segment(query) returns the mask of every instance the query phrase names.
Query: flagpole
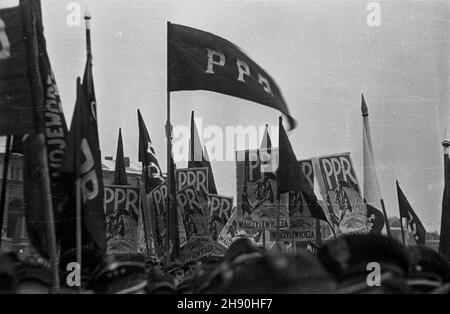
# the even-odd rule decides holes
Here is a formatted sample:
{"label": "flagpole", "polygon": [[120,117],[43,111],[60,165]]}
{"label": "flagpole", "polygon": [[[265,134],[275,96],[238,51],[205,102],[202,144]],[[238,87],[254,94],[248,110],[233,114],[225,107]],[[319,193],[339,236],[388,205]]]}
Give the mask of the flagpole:
{"label": "flagpole", "polygon": [[277,218],[276,235],[276,240],[277,248],[281,251],[280,243],[279,242],[280,230],[279,226],[280,220],[280,216],[281,200],[281,196],[277,190],[278,195],[278,199],[277,214]]}
{"label": "flagpole", "polygon": [[[361,108],[363,120],[363,135],[366,134],[367,136],[367,143],[370,156],[373,158],[373,151],[370,132],[369,121],[369,114],[367,106],[364,99],[364,97],[362,94]],[[378,179],[376,175],[376,171],[374,171],[375,183],[375,187],[377,190],[377,196],[380,196],[380,202],[385,222],[387,236],[392,239],[392,235],[385,207],[384,200],[381,196],[381,191]],[[364,159],[364,167],[366,167],[366,162]],[[366,188],[366,180],[365,182],[364,190]],[[367,194],[363,196],[367,199]],[[365,159],[367,157],[364,155]],[[364,181],[366,178],[364,176]],[[364,143],[364,137],[363,140]]]}
{"label": "flagpole", "polygon": [[86,35],[86,49],[88,58],[92,56],[91,43],[91,32],[90,21],[92,17],[89,12],[87,5],[85,8],[85,13],[84,20],[85,18],[85,23],[86,31],[85,29]]}
{"label": "flagpole", "polygon": [[[171,163],[172,147],[171,143],[172,135],[172,127],[170,117],[170,108],[171,110],[170,101],[169,78],[169,71],[167,70],[167,119],[165,129],[166,133],[167,145],[167,188],[168,192],[166,208],[166,216],[167,214],[166,223],[166,247],[167,251],[166,258],[166,267],[168,267],[170,263],[170,242],[169,235],[171,203],[172,193],[173,195],[172,186],[172,170]],[[170,22],[167,22],[167,48],[169,47],[170,33]],[[169,51],[167,51],[167,68],[168,70],[169,64]]]}
{"label": "flagpole", "polygon": [[386,231],[388,237],[392,238],[392,235],[388,219],[387,213],[385,207],[384,199],[380,199],[380,202],[382,207],[383,215],[385,219]]}
{"label": "flagpole", "polygon": [[76,179],[75,183],[76,195],[76,260],[80,268],[81,271],[82,267],[82,227],[81,206],[81,197],[80,192],[81,192],[80,188],[81,188],[79,179]]}
{"label": "flagpole", "polygon": [[[400,223],[402,239],[402,243],[404,247],[406,246],[405,243],[405,237],[403,224],[403,220],[400,202],[400,198],[399,201],[399,213]],[[396,181],[397,193],[399,199],[399,184],[397,179]]]}
{"label": "flagpole", "polygon": [[400,222],[402,237],[402,243],[404,247],[406,246],[405,243],[405,237],[403,223],[403,218],[404,217],[400,216]]}
{"label": "flagpole", "polygon": [[316,241],[315,241],[317,246],[320,246],[321,244],[321,234],[320,221],[319,219],[315,219],[316,233]]}
{"label": "flagpole", "polygon": [[3,166],[2,183],[1,197],[0,204],[0,248],[1,246],[1,233],[3,229],[4,215],[5,211],[6,197],[6,193],[8,177],[9,164],[11,147],[11,140],[12,136],[8,135],[6,138],[6,144],[5,149]]}

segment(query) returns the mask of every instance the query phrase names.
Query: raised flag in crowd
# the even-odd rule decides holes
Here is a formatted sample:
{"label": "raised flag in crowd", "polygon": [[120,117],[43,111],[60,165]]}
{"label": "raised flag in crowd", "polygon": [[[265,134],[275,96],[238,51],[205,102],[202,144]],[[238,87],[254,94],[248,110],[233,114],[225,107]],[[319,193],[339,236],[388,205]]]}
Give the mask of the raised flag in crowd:
{"label": "raised flag in crowd", "polygon": [[[96,114],[91,107],[86,94],[88,88],[80,84],[80,77],[77,80],[77,99],[72,120],[69,134],[67,138],[67,145],[61,170],[67,175],[68,180],[74,184],[73,197],[71,204],[76,206],[67,206],[64,215],[65,232],[61,242],[63,252],[67,250],[73,250],[76,246],[76,240],[77,232],[76,228],[77,210],[78,206],[81,213],[82,244],[102,253],[106,253],[106,220],[104,210],[104,189],[100,149],[98,139]],[[89,82],[92,78],[86,78],[83,82]],[[89,71],[86,72],[88,75],[93,72]]]}
{"label": "raised flag in crowd", "polygon": [[[59,221],[62,209],[67,198],[67,191],[61,181],[59,171],[65,146],[65,137],[67,133],[67,129],[55,80],[46,49],[46,44],[43,31],[40,1],[21,0],[18,7],[0,10],[0,28],[4,28],[6,36],[1,36],[0,71],[0,109],[2,113],[0,120],[0,134],[21,134],[14,137],[13,152],[24,153],[24,198],[27,230],[30,241],[36,249],[43,257],[50,257],[49,249],[53,251],[56,247],[56,239],[54,215]],[[56,223],[57,231],[61,231],[60,225]],[[21,140],[27,140],[24,146]]]}
{"label": "raised flag in crowd", "polygon": [[145,184],[146,192],[148,193],[165,181],[158,161],[156,157],[155,149],[154,148],[147,129],[145,123],[139,110],[138,111],[139,141],[138,161],[142,163],[142,171],[143,179]]}
{"label": "raised flag in crowd", "polygon": [[[422,223],[417,215],[414,211],[407,199],[405,195],[399,185],[398,181],[396,181],[397,193],[399,206],[400,218],[400,223],[402,224],[402,231],[404,234],[401,236],[405,237],[405,233],[410,231],[411,232],[416,243],[421,245],[425,245],[426,235],[426,231]],[[406,226],[403,227],[403,221],[405,218]],[[403,230],[405,228],[407,230]]]}

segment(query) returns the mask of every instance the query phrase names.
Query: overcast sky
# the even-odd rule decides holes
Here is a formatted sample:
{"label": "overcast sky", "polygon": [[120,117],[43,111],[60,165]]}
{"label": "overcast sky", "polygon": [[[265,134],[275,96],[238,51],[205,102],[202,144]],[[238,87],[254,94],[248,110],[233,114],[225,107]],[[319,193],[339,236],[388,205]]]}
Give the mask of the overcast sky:
{"label": "overcast sky", "polygon": [[[182,24],[208,31],[225,38],[241,47],[274,78],[280,87],[291,112],[300,124],[289,135],[298,159],[334,153],[350,152],[362,186],[362,120],[360,110],[360,93],[364,93],[369,108],[372,137],[379,180],[389,216],[398,215],[395,182],[396,178],[428,231],[439,230],[443,184],[443,158],[441,142],[446,134],[448,122],[448,102],[449,8],[446,2],[378,1],[381,8],[381,26],[372,28],[367,25],[367,1],[212,1],[198,2],[82,0],[78,1],[44,0],[43,5],[44,23],[49,53],[61,95],[65,114],[69,123],[75,101],[75,76],[81,76],[85,62],[84,27],[67,25],[67,5],[72,2],[88,5],[92,16],[92,31],[95,85],[96,89],[101,147],[103,155],[115,156],[118,127],[122,128],[125,152],[137,164],[138,134],[136,109],[141,109],[161,165],[165,169],[166,151],[164,129],[166,110],[166,21]],[[214,93],[200,92],[177,92],[172,95],[172,124],[188,126],[191,109],[203,120],[203,125],[227,126],[277,124],[279,112],[250,102]],[[235,195],[235,167],[233,162],[212,162],[219,194]]]}

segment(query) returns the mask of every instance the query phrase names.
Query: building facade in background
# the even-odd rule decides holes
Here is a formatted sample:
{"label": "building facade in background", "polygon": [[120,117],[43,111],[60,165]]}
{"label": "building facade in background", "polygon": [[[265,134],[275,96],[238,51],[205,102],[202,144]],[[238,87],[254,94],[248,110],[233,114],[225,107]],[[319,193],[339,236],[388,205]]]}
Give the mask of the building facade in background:
{"label": "building facade in background", "polygon": [[[24,206],[23,191],[23,155],[17,154],[11,154],[8,173],[5,210],[1,235],[2,240],[0,250],[2,252],[13,252],[19,255],[26,256],[34,256],[38,257],[28,239],[26,231]],[[134,187],[139,187],[139,183],[142,176],[140,167],[130,164],[129,158],[125,158],[125,162],[128,182],[128,184]],[[115,160],[111,157],[106,157],[102,162],[104,184],[111,185],[114,179]],[[0,153],[0,183],[2,180],[4,153]]]}

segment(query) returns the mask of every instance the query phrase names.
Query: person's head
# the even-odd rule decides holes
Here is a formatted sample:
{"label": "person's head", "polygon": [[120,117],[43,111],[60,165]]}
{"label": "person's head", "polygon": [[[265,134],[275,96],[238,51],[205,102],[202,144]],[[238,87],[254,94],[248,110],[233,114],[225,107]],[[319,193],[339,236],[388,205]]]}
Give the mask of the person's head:
{"label": "person's head", "polygon": [[169,275],[160,275],[150,274],[148,277],[148,285],[145,291],[149,294],[174,294],[178,292],[177,288],[175,284],[173,276]]}
{"label": "person's head", "polygon": [[[408,261],[405,249],[402,245],[395,240],[381,235],[367,234],[349,234],[326,242],[318,251],[318,256],[320,260],[326,268],[335,278],[339,284],[340,293],[406,293],[407,287],[404,283],[408,270]],[[368,275],[373,274],[374,285],[367,285]],[[384,283],[380,289],[376,283],[381,281]],[[388,282],[393,283],[388,286]]]}
{"label": "person's head", "polygon": [[409,263],[409,273],[407,282],[412,291],[418,293],[429,293],[439,288],[443,285],[450,282],[450,265],[441,254],[431,249],[424,246],[412,246],[407,248]]}
{"label": "person's head", "polygon": [[145,293],[148,282],[144,263],[133,261],[118,261],[112,255],[104,258],[103,262],[94,272],[88,285],[88,287],[98,294],[141,294]]}
{"label": "person's head", "polygon": [[49,268],[43,265],[32,263],[25,262],[18,266],[16,270],[14,275],[15,283],[15,294],[49,294],[51,291],[52,281],[52,277],[51,272]]}

